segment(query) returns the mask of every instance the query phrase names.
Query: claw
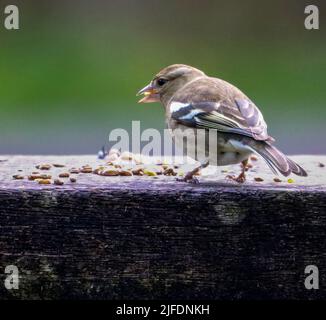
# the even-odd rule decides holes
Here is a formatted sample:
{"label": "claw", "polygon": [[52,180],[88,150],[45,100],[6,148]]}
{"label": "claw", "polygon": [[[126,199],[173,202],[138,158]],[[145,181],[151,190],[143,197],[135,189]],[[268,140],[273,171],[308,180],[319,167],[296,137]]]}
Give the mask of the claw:
{"label": "claw", "polygon": [[231,180],[235,181],[239,183],[244,183],[246,180],[245,174],[243,173],[241,173],[238,177],[231,175],[226,176],[226,178],[230,179]]}

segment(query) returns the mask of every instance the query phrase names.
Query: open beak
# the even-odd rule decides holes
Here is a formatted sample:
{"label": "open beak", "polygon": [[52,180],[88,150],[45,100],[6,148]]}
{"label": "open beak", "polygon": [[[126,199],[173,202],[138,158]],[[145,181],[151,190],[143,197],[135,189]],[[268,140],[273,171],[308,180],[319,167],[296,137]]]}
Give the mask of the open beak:
{"label": "open beak", "polygon": [[140,101],[139,99],[138,103],[147,103],[156,102],[160,101],[159,96],[159,95],[156,90],[151,83],[145,87],[138,92],[137,95],[137,96],[143,94],[144,96]]}

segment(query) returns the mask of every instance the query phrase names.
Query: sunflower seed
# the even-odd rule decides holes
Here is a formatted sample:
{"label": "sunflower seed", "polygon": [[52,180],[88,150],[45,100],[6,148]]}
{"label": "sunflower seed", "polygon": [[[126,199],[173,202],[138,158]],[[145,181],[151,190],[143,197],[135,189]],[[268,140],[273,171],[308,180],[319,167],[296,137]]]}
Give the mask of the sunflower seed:
{"label": "sunflower seed", "polygon": [[59,174],[59,178],[67,178],[71,175],[69,173],[65,172]]}
{"label": "sunflower seed", "polygon": [[63,181],[59,179],[55,179],[54,182],[55,185],[62,185],[65,183]]}

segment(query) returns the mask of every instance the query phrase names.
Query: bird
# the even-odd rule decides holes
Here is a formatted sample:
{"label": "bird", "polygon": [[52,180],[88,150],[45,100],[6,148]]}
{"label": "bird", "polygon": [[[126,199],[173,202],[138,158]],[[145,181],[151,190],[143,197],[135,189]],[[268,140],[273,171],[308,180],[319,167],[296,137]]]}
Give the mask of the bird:
{"label": "bird", "polygon": [[[288,177],[291,173],[301,176],[307,176],[307,172],[273,145],[276,140],[267,133],[267,125],[260,110],[248,96],[235,86],[224,80],[206,75],[203,71],[191,66],[183,64],[173,64],[159,71],[152,79],[150,83],[139,91],[136,95],[145,95],[138,103],[147,103],[160,102],[164,107],[167,127],[171,133],[177,147],[180,146],[201,164],[187,173],[183,178],[179,178],[179,181],[190,182],[198,182],[195,176],[202,169],[209,165],[222,166],[241,163],[241,173],[237,176],[227,176],[231,179],[239,183],[245,182],[250,157],[254,154],[261,156],[275,175],[279,173]],[[191,147],[184,148],[184,132],[193,133]],[[205,139],[198,139],[201,131],[201,137],[205,136]]]}

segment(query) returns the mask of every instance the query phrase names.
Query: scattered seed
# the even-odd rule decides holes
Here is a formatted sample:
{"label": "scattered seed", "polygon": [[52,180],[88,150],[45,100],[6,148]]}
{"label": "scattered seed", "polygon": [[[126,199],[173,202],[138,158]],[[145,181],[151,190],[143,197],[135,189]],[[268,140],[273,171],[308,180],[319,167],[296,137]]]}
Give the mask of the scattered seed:
{"label": "scattered seed", "polygon": [[137,167],[133,169],[132,170],[133,175],[143,176],[144,174],[143,167]]}
{"label": "scattered seed", "polygon": [[83,166],[80,170],[81,173],[92,173],[93,171],[92,167],[88,166]]}
{"label": "scattered seed", "polygon": [[294,179],[290,178],[286,181],[289,183],[294,183],[295,182]]}
{"label": "scattered seed", "polygon": [[13,179],[17,180],[21,180],[24,179],[24,176],[17,174],[18,175],[13,175]]}
{"label": "scattered seed", "polygon": [[143,171],[145,175],[150,176],[157,176],[157,173],[156,172],[151,170],[146,169]]}
{"label": "scattered seed", "polygon": [[100,171],[99,170],[99,175],[104,176],[118,176],[119,174],[119,170],[113,167],[111,168],[106,168]]}
{"label": "scattered seed", "polygon": [[51,166],[50,164],[41,164],[39,165],[38,166],[37,164],[36,169],[43,170],[48,170],[52,167]]}
{"label": "scattered seed", "polygon": [[52,165],[55,166],[53,167],[60,168],[65,167],[65,165],[56,163]]}
{"label": "scattered seed", "polygon": [[119,174],[121,175],[119,176],[131,176],[134,174],[129,170],[120,170]]}
{"label": "scattered seed", "polygon": [[38,183],[41,184],[48,185],[46,184],[51,184],[51,180],[47,179],[38,179]]}
{"label": "scattered seed", "polygon": [[257,182],[261,182],[265,180],[260,177],[256,177],[253,179]]}
{"label": "scattered seed", "polygon": [[80,172],[80,170],[76,168],[72,168],[68,171],[72,174],[79,174]]}
{"label": "scattered seed", "polygon": [[253,161],[257,161],[258,160],[257,156],[253,155],[249,158]]}
{"label": "scattered seed", "polygon": [[100,166],[94,170],[93,173],[96,174],[100,174],[98,173],[106,168],[104,166]]}
{"label": "scattered seed", "polygon": [[52,176],[51,175],[41,174],[33,174],[28,176],[28,180],[32,180],[31,181],[39,179],[43,180],[47,180],[52,178]]}
{"label": "scattered seed", "polygon": [[322,168],[323,167],[325,167],[325,164],[324,164],[320,162],[319,161],[318,166]]}
{"label": "scattered seed", "polygon": [[54,182],[55,185],[62,185],[65,183],[63,181],[59,179],[55,179]]}
{"label": "scattered seed", "polygon": [[69,173],[65,172],[61,173],[59,175],[60,178],[67,178],[71,175]]}
{"label": "scattered seed", "polygon": [[282,180],[276,177],[273,179],[275,183],[276,181],[277,183],[282,182]]}
{"label": "scattered seed", "polygon": [[19,172],[20,172],[24,171],[21,169],[16,170]]}
{"label": "scattered seed", "polygon": [[70,178],[70,182],[75,183],[77,182],[77,179],[72,177]]}

